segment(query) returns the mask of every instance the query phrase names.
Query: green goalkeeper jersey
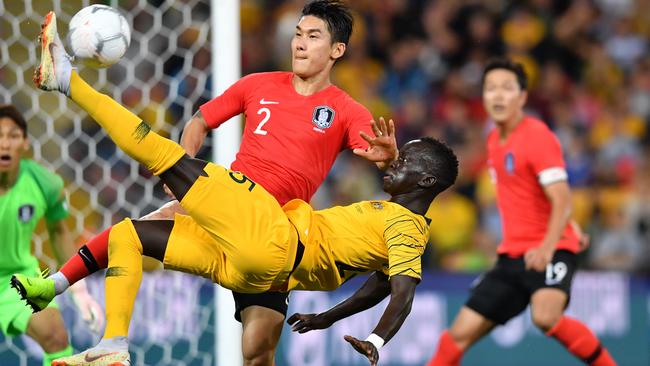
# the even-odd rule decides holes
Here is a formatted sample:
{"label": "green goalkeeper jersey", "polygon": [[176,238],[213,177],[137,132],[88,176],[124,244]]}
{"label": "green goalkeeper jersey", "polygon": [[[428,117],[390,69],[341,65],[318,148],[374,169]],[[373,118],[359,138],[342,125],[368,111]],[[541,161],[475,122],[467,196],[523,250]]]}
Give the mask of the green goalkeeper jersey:
{"label": "green goalkeeper jersey", "polygon": [[49,222],[61,220],[69,216],[63,190],[63,182],[62,178],[33,161],[24,159],[20,161],[19,174],[13,187],[0,196],[0,276],[14,273],[26,268],[32,268],[38,266],[38,261],[31,252],[31,239],[38,221],[44,216]]}

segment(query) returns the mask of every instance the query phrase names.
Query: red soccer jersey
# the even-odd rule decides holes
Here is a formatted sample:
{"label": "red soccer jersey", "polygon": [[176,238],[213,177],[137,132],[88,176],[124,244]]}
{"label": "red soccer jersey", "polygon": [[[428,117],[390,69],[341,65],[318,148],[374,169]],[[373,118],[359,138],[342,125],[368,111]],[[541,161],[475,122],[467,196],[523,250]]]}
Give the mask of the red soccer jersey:
{"label": "red soccer jersey", "polygon": [[334,85],[309,96],[302,96],[296,92],[291,82],[294,73],[288,72],[253,73],[243,77],[219,96],[201,106],[200,110],[209,127],[215,128],[232,117],[243,112],[245,116],[245,125],[241,145],[231,168],[242,172],[268,190],[282,205],[295,197],[308,202],[323,181],[340,151],[347,148],[367,148],[368,143],[359,136],[359,130],[371,135],[371,112]]}
{"label": "red soccer jersey", "polygon": [[[488,136],[488,164],[491,176],[496,185],[498,206],[502,220],[503,238],[497,251],[514,257],[523,255],[526,251],[540,245],[546,233],[551,211],[551,205],[543,190],[543,185],[566,178],[565,167],[561,147],[557,138],[543,122],[534,118],[527,116],[518,124],[504,143],[499,142],[499,132],[495,127]],[[579,247],[577,236],[568,224],[555,248],[577,252]]]}

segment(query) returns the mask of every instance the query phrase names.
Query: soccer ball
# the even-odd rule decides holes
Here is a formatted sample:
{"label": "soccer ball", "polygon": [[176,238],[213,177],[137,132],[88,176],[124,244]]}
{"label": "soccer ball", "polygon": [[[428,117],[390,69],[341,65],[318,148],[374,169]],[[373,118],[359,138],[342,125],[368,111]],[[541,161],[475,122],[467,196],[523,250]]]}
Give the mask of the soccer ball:
{"label": "soccer ball", "polygon": [[67,42],[75,59],[89,66],[97,68],[104,68],[115,64],[125,53],[130,43],[131,35],[131,29],[126,19],[117,9],[104,5],[91,5],[82,9],[73,16],[69,24],[69,30],[67,38]]}

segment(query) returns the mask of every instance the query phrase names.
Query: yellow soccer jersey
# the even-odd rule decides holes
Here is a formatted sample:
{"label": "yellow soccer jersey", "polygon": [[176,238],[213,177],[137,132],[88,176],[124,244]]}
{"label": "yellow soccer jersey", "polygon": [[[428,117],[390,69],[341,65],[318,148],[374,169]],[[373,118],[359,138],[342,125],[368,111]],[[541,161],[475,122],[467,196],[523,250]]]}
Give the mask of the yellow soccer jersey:
{"label": "yellow soccer jersey", "polygon": [[298,231],[301,241],[306,247],[300,264],[289,278],[288,289],[307,290],[333,290],[357,274],[380,270],[390,276],[397,275],[406,275],[421,279],[421,258],[429,237],[429,227],[424,217],[414,213],[396,203],[385,201],[365,201],[346,206],[339,206],[315,212],[306,202],[295,200],[284,205],[285,212]]}

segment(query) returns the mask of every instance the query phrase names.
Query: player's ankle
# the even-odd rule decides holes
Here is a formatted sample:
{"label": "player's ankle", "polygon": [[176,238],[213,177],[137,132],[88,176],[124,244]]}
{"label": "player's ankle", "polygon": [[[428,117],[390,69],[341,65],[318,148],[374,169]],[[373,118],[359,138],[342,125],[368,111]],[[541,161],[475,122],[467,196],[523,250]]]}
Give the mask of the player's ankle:
{"label": "player's ankle", "polygon": [[62,272],[59,271],[57,272],[48,278],[52,279],[54,282],[55,292],[56,296],[64,292],[68,289],[70,285],[68,280]]}
{"label": "player's ankle", "polygon": [[98,348],[119,351],[128,351],[128,338],[124,336],[115,336],[117,337],[102,338],[95,348]]}

